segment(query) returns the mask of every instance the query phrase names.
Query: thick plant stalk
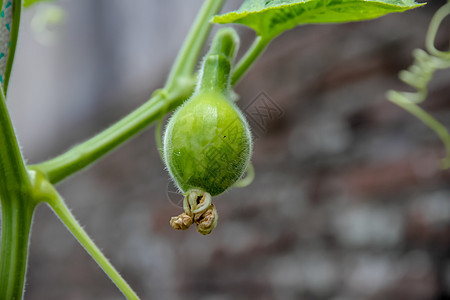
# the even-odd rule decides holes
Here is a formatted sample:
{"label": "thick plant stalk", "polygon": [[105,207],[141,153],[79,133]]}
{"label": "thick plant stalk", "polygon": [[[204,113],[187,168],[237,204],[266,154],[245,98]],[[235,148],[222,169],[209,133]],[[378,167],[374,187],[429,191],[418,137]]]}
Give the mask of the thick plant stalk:
{"label": "thick plant stalk", "polygon": [[0,299],[22,299],[24,290],[24,286],[27,266],[28,248],[29,238],[33,213],[35,205],[29,203],[29,198],[18,193],[14,196],[11,195],[7,198],[2,198],[2,230],[0,262]]}
{"label": "thick plant stalk", "polygon": [[35,205],[32,201],[32,190],[30,182],[6,105],[5,98],[1,89],[0,97],[0,195],[2,214],[2,228],[0,262],[0,299],[22,299],[27,264],[29,236],[32,216]]}
{"label": "thick plant stalk", "polygon": [[[36,204],[33,200],[33,192],[25,165],[6,104],[5,92],[0,87],[0,195],[2,219],[2,228],[0,258],[0,299],[23,299],[24,287],[27,265],[29,237],[33,213]],[[1,39],[2,47],[0,63],[1,67],[1,81],[6,90],[11,72],[19,28],[22,1],[18,0],[0,1],[2,9],[1,19],[2,32]]]}

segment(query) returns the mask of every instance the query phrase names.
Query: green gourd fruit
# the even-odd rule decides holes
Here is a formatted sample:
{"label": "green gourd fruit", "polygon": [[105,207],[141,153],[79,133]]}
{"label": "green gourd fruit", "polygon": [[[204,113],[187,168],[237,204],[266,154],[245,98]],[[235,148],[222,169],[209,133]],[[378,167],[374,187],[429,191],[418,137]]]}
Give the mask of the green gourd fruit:
{"label": "green gourd fruit", "polygon": [[207,92],[200,92],[187,101],[173,116],[169,122],[165,132],[164,141],[164,158],[171,176],[180,189],[185,193],[192,189],[201,189],[213,196],[221,194],[241,178],[249,163],[252,149],[251,136],[247,123],[238,108],[224,96],[219,93]]}
{"label": "green gourd fruit", "polygon": [[171,117],[165,130],[163,141],[163,155],[166,166],[172,178],[181,191],[185,194],[192,190],[198,190],[208,193],[212,196],[218,195],[224,192],[243,176],[249,164],[252,151],[252,141],[248,123],[239,109],[233,102],[229,81],[230,79],[231,65],[234,59],[238,42],[237,34],[231,29],[222,29],[216,36],[208,53],[203,62],[196,91]]}

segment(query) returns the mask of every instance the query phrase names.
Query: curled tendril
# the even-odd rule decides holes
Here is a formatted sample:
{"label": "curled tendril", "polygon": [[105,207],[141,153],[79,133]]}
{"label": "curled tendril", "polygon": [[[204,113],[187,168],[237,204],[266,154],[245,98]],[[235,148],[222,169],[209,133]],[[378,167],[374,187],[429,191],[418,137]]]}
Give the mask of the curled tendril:
{"label": "curled tendril", "polygon": [[434,43],[437,32],[441,23],[450,13],[450,0],[437,11],[431,20],[426,39],[426,46],[428,53],[421,49],[414,49],[413,54],[415,60],[413,65],[409,69],[400,72],[399,77],[402,81],[417,89],[416,93],[406,92],[402,92],[390,90],[387,94],[387,99],[403,108],[415,116],[434,131],[444,143],[446,150],[446,156],[442,162],[442,168],[450,168],[450,135],[444,125],[439,122],[429,114],[417,105],[426,99],[428,92],[427,87],[429,82],[433,77],[436,70],[450,68],[450,51],[440,51],[435,48]]}

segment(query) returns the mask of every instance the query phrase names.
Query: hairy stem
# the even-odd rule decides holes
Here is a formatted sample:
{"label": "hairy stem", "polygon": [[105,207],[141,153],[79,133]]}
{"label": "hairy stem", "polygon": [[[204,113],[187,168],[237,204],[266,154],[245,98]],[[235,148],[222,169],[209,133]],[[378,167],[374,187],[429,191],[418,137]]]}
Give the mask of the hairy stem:
{"label": "hairy stem", "polygon": [[45,174],[48,179],[51,183],[57,183],[70,175],[84,168],[100,158],[116,147],[118,146],[140,131],[160,116],[160,110],[166,106],[161,95],[157,95],[153,98],[118,122],[97,135],[79,145],[56,157],[40,164],[32,166],[29,168],[36,169]]}
{"label": "hairy stem", "polygon": [[141,131],[160,117],[163,112],[172,110],[184,100],[187,95],[168,95],[167,98],[157,92],[150,100],[115,124],[105,130],[99,134],[67,151],[63,154],[43,163],[29,167],[35,169],[45,174],[49,181],[54,184],[73,174],[91,164]]}
{"label": "hairy stem", "polygon": [[3,92],[1,90],[0,95],[0,194],[2,213],[2,229],[0,259],[0,299],[21,299],[23,294],[23,288],[25,279],[28,251],[28,241],[34,204],[30,201],[32,192],[30,183],[23,159],[7,108]]}
{"label": "hairy stem", "polygon": [[176,88],[179,80],[192,75],[197,64],[198,58],[208,36],[212,26],[209,21],[211,17],[219,12],[225,1],[226,0],[206,0],[199,12],[179,52],[169,75],[165,88],[169,90]]}
{"label": "hairy stem", "polygon": [[4,93],[0,93],[0,169],[0,198],[4,193],[6,194],[13,189],[22,187],[23,184],[28,185],[28,177],[24,162],[13,127],[3,94]]}
{"label": "hairy stem", "polygon": [[231,85],[234,86],[246,72],[250,67],[263,52],[272,39],[267,37],[258,36],[255,40],[252,45],[245,54],[240,60],[237,64],[233,72],[231,81]]}
{"label": "hairy stem", "polygon": [[56,191],[54,190],[51,196],[46,199],[46,201],[60,219],[79,242],[92,257],[108,276],[125,296],[128,300],[139,299],[137,295],[124,279],[121,276],[88,235],[79,224],[68,208],[64,201]]}
{"label": "hairy stem", "polygon": [[27,196],[16,194],[14,198],[11,194],[8,198],[2,198],[2,217],[1,224],[2,226],[0,262],[0,299],[22,299],[23,296],[27,265],[28,248],[32,217],[35,205],[29,204]]}
{"label": "hairy stem", "polygon": [[224,94],[228,94],[230,83],[230,72],[239,44],[239,38],[234,29],[228,28],[224,28],[217,32],[212,43],[209,51],[204,58],[203,61],[198,82],[197,91],[219,92]]}

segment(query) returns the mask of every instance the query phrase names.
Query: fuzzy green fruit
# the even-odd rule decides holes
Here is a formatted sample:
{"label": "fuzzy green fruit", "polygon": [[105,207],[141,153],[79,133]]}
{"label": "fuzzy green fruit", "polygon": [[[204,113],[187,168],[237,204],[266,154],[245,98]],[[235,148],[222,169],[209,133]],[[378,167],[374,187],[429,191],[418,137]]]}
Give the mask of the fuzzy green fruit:
{"label": "fuzzy green fruit", "polygon": [[213,196],[221,194],[241,178],[249,163],[252,150],[252,142],[248,124],[239,109],[221,93],[211,92],[198,92],[174,113],[167,126],[164,137],[164,159],[171,176],[181,191],[185,193],[193,189],[200,189]]}

